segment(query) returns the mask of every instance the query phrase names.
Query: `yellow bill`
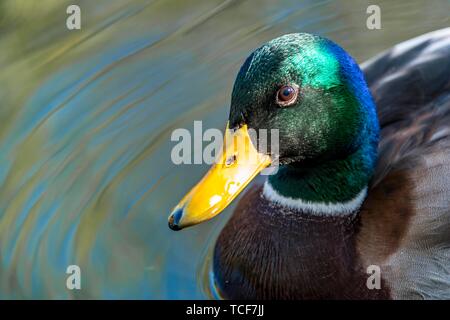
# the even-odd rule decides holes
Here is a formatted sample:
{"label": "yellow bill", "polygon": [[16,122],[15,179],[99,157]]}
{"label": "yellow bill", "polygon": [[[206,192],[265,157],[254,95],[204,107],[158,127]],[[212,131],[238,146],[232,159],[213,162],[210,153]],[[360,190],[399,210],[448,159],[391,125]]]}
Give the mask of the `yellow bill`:
{"label": "yellow bill", "polygon": [[269,155],[263,153],[259,153],[253,145],[246,124],[239,129],[233,130],[229,129],[227,125],[225,136],[224,146],[215,163],[197,185],[193,187],[190,191],[173,210],[169,217],[169,227],[174,230],[179,230],[183,228],[197,224],[210,219],[217,215],[232,202],[235,197],[240,193],[257,174],[271,164],[271,159]]}

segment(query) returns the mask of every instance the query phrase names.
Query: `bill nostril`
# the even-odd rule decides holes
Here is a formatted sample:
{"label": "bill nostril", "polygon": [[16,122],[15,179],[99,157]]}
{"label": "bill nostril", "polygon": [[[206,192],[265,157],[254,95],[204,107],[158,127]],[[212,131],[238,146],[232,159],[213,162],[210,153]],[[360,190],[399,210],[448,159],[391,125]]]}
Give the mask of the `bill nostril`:
{"label": "bill nostril", "polygon": [[225,166],[225,167],[229,167],[231,166],[236,162],[237,156],[238,155],[234,154],[230,156],[226,159]]}

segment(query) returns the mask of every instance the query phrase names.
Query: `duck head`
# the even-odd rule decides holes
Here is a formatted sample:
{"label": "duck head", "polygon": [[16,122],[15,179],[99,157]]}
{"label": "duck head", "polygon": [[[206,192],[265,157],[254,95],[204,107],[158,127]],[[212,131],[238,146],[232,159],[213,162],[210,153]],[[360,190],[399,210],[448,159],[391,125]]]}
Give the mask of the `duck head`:
{"label": "duck head", "polygon": [[[351,200],[366,187],[372,175],[376,158],[379,130],[375,107],[361,71],[352,58],[340,47],[328,39],[308,34],[288,34],[272,40],[256,50],[248,57],[237,75],[232,94],[230,113],[225,136],[224,148],[216,163],[205,176],[181,201],[173,210],[169,218],[169,228],[176,230],[208,220],[222,211],[260,171],[276,161],[280,166],[278,171],[269,177],[268,182],[271,192],[287,199],[298,199],[311,203],[339,203]],[[276,131],[278,141],[277,148],[269,147],[274,145],[271,141],[263,151],[259,148],[261,137],[260,132],[268,132],[268,140],[274,140]],[[251,136],[250,131],[257,133]]]}

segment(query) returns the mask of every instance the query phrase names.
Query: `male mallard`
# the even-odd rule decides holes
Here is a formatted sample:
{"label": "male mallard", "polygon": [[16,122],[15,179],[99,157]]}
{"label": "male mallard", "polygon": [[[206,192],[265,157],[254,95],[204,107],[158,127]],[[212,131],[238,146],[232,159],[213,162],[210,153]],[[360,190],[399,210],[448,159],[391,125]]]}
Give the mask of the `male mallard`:
{"label": "male mallard", "polygon": [[[311,34],[288,34],[270,41],[252,53],[241,67],[234,85],[226,137],[226,148],[219,161],[176,207],[169,218],[169,225],[174,231],[209,219],[226,207],[257,173],[277,159],[269,151],[265,153],[252,146],[232,154],[231,140],[241,143],[252,141],[247,129],[279,129],[279,170],[262,184],[253,186],[243,197],[218,239],[214,251],[213,270],[218,289],[224,298],[269,299],[350,299],[450,298],[450,29],[444,29],[398,45],[365,65],[365,77],[356,63],[342,48],[329,40]],[[368,279],[379,268],[381,276],[380,286],[369,286]],[[257,160],[244,162],[251,156]]]}

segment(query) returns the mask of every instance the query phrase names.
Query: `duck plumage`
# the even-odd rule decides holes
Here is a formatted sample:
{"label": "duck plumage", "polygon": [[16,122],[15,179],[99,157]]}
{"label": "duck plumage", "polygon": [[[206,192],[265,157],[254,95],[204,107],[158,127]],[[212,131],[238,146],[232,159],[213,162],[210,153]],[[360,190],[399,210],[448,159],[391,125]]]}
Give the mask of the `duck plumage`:
{"label": "duck plumage", "polygon": [[[278,110],[275,116],[264,116],[263,122],[284,127],[275,121],[289,112],[309,120],[299,125],[304,127],[310,124],[320,137],[328,128],[315,124],[315,116],[308,113],[308,99],[319,92],[325,108],[317,107],[318,112],[325,112],[330,125],[344,126],[362,135],[361,139],[338,140],[324,136],[335,144],[346,142],[339,151],[326,152],[319,155],[301,140],[288,139],[286,163],[290,169],[277,174],[271,183],[258,181],[248,188],[216,242],[213,263],[214,278],[219,292],[224,298],[239,299],[450,299],[450,28],[430,33],[397,45],[362,65],[365,80],[373,98],[373,102],[358,78],[358,69],[332,45],[332,53],[339,57],[341,76],[352,90],[358,92],[359,114],[351,107],[345,109],[344,118],[327,113],[332,107],[333,112],[343,112],[339,103],[351,103],[342,84],[334,84],[325,92],[308,86],[325,78],[309,64],[304,70],[304,101],[290,110]],[[242,112],[235,112],[232,98],[230,123],[244,121],[258,128],[258,119],[249,119],[252,112],[258,116],[267,111],[267,101],[255,111],[248,107]],[[187,204],[177,207],[168,223],[176,231],[181,224],[191,225],[199,222],[184,222]],[[280,195],[273,191],[271,185],[288,194],[296,183],[300,183],[301,197],[312,196],[314,201],[303,201]],[[234,86],[240,105],[246,104],[246,97],[252,89],[248,82],[241,82]],[[344,199],[339,206],[331,206],[337,213],[321,211],[328,192],[335,192],[332,197]],[[308,52],[300,63],[311,63],[310,57],[318,56],[326,72],[333,66],[324,53]],[[368,286],[370,266],[378,267],[382,278],[378,288]],[[295,146],[292,141],[300,143],[299,147],[310,159],[292,157]],[[378,136],[378,123],[372,123],[371,109],[375,103],[380,131]],[[242,68],[240,74],[247,73],[253,60],[251,55]],[[380,136],[375,164],[371,149]],[[356,122],[347,122],[349,117],[365,119],[365,127]],[[279,68],[278,64],[268,69],[264,77],[268,78],[273,70]],[[300,137],[312,139],[307,127]],[[273,55],[273,49],[269,46],[259,50]],[[294,160],[302,164],[301,169],[289,162]],[[364,189],[364,180],[371,176],[369,185]],[[342,180],[334,185],[330,177]],[[307,45],[317,39],[307,37]],[[281,60],[291,51],[286,49]],[[310,168],[314,169],[315,176],[309,173]],[[287,127],[299,126],[288,122]],[[363,175],[352,175],[359,170]],[[260,86],[259,91],[267,90]]]}
{"label": "duck plumage", "polygon": [[381,138],[378,152],[379,156],[371,190],[361,210],[361,227],[358,237],[358,250],[365,265],[376,264],[382,266],[383,274],[393,298],[450,299],[450,77],[450,29],[445,29],[419,37],[396,46],[363,66],[368,84],[378,108],[381,130]]}
{"label": "duck plumage", "polygon": [[[244,195],[218,239],[215,250],[215,267],[217,284],[225,297],[236,299],[406,299],[413,298],[450,299],[450,77],[450,28],[423,36],[401,44],[363,65],[363,71],[377,106],[381,129],[381,137],[376,171],[366,199],[358,215],[339,217],[315,216],[300,214],[268,201],[262,194],[262,185],[256,185]],[[382,278],[381,289],[368,289],[366,282],[369,276],[366,270],[369,265],[380,266]],[[289,215],[290,219],[280,219],[278,215]]]}

